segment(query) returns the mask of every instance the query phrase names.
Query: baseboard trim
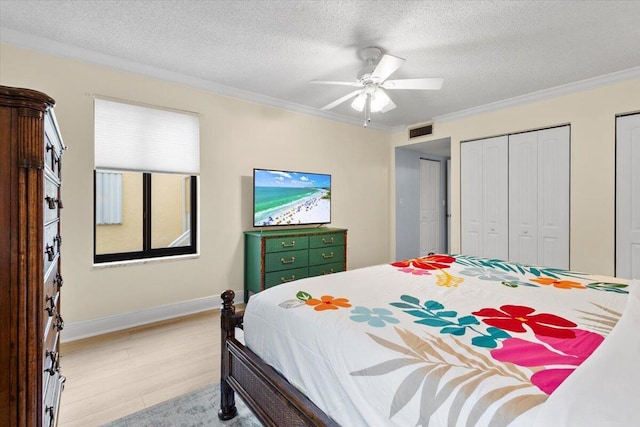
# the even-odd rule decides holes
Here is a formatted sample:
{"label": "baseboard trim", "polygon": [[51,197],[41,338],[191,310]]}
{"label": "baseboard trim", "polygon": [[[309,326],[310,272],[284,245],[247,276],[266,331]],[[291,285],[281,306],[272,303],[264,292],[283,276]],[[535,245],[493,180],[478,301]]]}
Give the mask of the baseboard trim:
{"label": "baseboard trim", "polygon": [[[221,304],[221,298],[217,295],[150,308],[137,311],[83,321],[65,323],[64,329],[61,333],[61,342],[65,343],[117,331],[183,316],[207,311],[219,308]],[[244,291],[237,291],[235,299],[236,303],[240,303],[244,301]]]}

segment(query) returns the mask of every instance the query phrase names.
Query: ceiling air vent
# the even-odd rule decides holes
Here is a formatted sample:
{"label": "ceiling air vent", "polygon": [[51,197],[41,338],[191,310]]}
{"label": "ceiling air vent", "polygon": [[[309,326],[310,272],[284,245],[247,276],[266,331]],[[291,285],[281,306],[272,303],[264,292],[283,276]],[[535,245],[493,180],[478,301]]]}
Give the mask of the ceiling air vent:
{"label": "ceiling air vent", "polygon": [[433,132],[433,124],[431,123],[429,124],[423,125],[418,127],[409,129],[409,139],[417,138],[422,136],[431,135]]}

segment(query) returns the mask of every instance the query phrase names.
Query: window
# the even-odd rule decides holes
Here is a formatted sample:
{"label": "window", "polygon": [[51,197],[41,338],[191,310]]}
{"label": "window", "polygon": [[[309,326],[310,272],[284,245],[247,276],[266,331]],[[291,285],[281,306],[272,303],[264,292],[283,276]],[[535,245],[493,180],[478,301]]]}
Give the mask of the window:
{"label": "window", "polygon": [[191,254],[196,252],[197,200],[197,187],[199,168],[199,118],[194,114],[136,105],[97,98],[95,102],[94,236],[94,262],[98,263]]}
{"label": "window", "polygon": [[96,220],[96,225],[122,224],[122,173],[116,172],[105,172],[96,172],[95,180],[96,182],[96,210],[95,214]]}

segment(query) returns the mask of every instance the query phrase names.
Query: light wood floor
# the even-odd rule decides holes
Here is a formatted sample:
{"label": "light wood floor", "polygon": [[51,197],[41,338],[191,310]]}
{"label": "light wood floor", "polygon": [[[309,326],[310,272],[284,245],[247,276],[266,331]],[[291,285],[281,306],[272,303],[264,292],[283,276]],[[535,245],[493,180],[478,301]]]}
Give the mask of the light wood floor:
{"label": "light wood floor", "polygon": [[61,344],[61,371],[67,378],[61,401],[59,427],[88,427],[97,426],[185,393],[219,382],[220,346],[219,311],[217,310],[105,335]]}

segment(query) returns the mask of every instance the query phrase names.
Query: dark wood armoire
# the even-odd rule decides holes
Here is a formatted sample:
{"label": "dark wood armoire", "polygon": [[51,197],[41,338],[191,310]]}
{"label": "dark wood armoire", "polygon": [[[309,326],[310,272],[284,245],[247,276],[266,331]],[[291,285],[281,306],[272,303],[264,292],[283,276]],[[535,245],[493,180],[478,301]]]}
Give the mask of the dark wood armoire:
{"label": "dark wood armoire", "polygon": [[0,367],[0,424],[10,426],[52,426],[56,424],[61,392],[65,381],[60,372],[59,336],[64,324],[60,312],[60,291],[63,284],[61,258],[60,210],[63,206],[61,195],[61,160],[64,147],[53,111],[54,100],[42,93],[33,90],[0,86],[0,234],[2,241],[0,248]]}

